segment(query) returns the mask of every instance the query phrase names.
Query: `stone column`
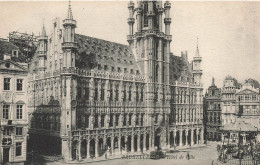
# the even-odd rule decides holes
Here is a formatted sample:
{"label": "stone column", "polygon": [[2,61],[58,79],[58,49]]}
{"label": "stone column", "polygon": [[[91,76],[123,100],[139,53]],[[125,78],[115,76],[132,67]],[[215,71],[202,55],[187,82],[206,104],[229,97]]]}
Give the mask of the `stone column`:
{"label": "stone column", "polygon": [[140,145],[141,135],[139,133],[137,136],[137,152],[140,152]]}
{"label": "stone column", "polygon": [[185,146],[189,145],[188,144],[188,130],[186,130],[185,133],[186,136],[184,137],[186,138],[185,142]]}
{"label": "stone column", "polygon": [[116,128],[116,114],[113,114],[113,128]]}
{"label": "stone column", "polygon": [[201,132],[201,144],[204,144],[204,131],[202,127]]}
{"label": "stone column", "polygon": [[111,151],[113,155],[114,153],[114,137],[111,137]]}
{"label": "stone column", "polygon": [[88,137],[87,144],[87,158],[90,158],[90,139]]}
{"label": "stone column", "polygon": [[118,137],[118,142],[119,154],[121,154],[121,136]]}
{"label": "stone column", "polygon": [[180,131],[180,137],[179,142],[180,140],[180,145],[178,146],[182,147],[183,146],[182,141],[182,135],[183,131],[181,129]]}
{"label": "stone column", "polygon": [[98,128],[101,129],[101,114],[98,114]]}
{"label": "stone column", "polygon": [[191,129],[191,146],[195,145],[194,144],[194,137],[193,136],[194,132],[193,131],[195,130]]}
{"label": "stone column", "polygon": [[174,131],[173,134],[174,134],[173,139],[173,144],[175,148],[176,145],[176,131]]}
{"label": "stone column", "polygon": [[132,134],[131,139],[131,152],[134,153],[134,134]]}
{"label": "stone column", "polygon": [[197,140],[197,144],[199,144],[199,137],[198,139],[199,132],[197,128],[196,130],[197,134],[196,132]]}
{"label": "stone column", "polygon": [[78,151],[78,156],[79,160],[78,158],[79,162],[82,158],[81,153],[81,144],[82,140],[79,140]]}
{"label": "stone column", "polygon": [[98,146],[98,139],[96,137],[95,142],[95,156],[96,158],[99,157]]}
{"label": "stone column", "polygon": [[146,151],[146,134],[144,132],[143,137],[143,151]]}

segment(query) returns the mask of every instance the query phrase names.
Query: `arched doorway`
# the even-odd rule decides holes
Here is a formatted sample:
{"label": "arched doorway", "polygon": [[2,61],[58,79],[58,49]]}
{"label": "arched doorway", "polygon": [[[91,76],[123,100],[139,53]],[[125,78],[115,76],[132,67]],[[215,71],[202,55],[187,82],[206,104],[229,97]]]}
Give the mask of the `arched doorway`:
{"label": "arched doorway", "polygon": [[103,155],[106,151],[106,147],[105,149],[103,138],[100,138],[98,143],[98,147],[99,155]]}
{"label": "arched doorway", "polygon": [[163,140],[163,136],[162,135],[163,131],[162,128],[158,127],[160,128],[157,128],[155,132],[154,147],[157,147],[157,149],[161,149],[162,145],[161,147],[161,141]]}
{"label": "arched doorway", "polygon": [[148,133],[146,136],[146,149],[149,150],[149,142],[150,138]]}
{"label": "arched doorway", "polygon": [[182,142],[183,146],[186,145],[186,133],[184,129],[182,132]]}
{"label": "arched doorway", "polygon": [[118,138],[119,137],[114,137],[114,152],[118,152],[119,151]]}
{"label": "arched doorway", "polygon": [[73,141],[73,142],[72,146],[73,144],[72,149],[72,160],[76,160],[78,157],[78,141]]}
{"label": "arched doorway", "polygon": [[176,146],[179,146],[180,140],[180,132],[178,131],[177,130],[175,140]]}
{"label": "arched doorway", "polygon": [[87,156],[87,151],[86,153],[87,149],[87,143],[85,138],[81,143],[81,154],[82,158],[86,158]]}
{"label": "arched doorway", "polygon": [[109,136],[106,141],[107,149],[110,148],[111,148],[111,138]]}
{"label": "arched doorway", "polygon": [[96,158],[95,151],[95,141],[93,138],[90,142],[90,156],[95,156]]}
{"label": "arched doorway", "polygon": [[197,144],[197,130],[194,130],[193,135],[194,144]]}
{"label": "arched doorway", "polygon": [[188,145],[191,145],[191,130],[188,130],[188,135],[187,139],[188,141]]}
{"label": "arched doorway", "polygon": [[144,141],[143,136],[144,138],[143,134],[141,134],[140,139],[140,149],[143,153],[143,145]]}
{"label": "arched doorway", "polygon": [[170,147],[173,147],[174,141],[173,132],[170,132]]}
{"label": "arched doorway", "polygon": [[138,147],[137,148],[137,144],[138,138],[136,134],[134,137],[134,152],[136,152]]}
{"label": "arched doorway", "polygon": [[121,144],[122,152],[123,150],[126,151],[127,147],[126,145],[125,138],[123,135],[121,138]]}
{"label": "arched doorway", "polygon": [[127,139],[127,152],[130,152],[131,150],[131,135],[129,135]]}

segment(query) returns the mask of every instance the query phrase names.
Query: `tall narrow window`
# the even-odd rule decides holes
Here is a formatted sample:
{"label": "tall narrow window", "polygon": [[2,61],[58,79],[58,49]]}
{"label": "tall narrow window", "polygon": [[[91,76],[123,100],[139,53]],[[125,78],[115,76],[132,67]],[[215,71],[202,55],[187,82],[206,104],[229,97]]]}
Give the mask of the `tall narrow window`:
{"label": "tall narrow window", "polygon": [[105,96],[104,92],[105,94],[104,84],[102,84],[101,89],[101,99],[103,102],[104,99],[104,94]]}
{"label": "tall narrow window", "polygon": [[136,88],[136,101],[139,101],[139,90],[137,85]]}
{"label": "tall narrow window", "polygon": [[23,105],[17,105],[16,108],[17,106],[16,110],[17,114],[16,112],[17,119],[22,119],[23,109]]}
{"label": "tall narrow window", "polygon": [[145,89],[141,88],[140,99],[140,101],[143,101],[144,97],[144,90]]}
{"label": "tall narrow window", "polygon": [[4,90],[10,90],[10,82],[11,78],[4,78]]}
{"label": "tall narrow window", "polygon": [[89,100],[89,87],[86,87],[85,90],[85,99],[88,100]]}
{"label": "tall narrow window", "polygon": [[21,142],[17,142],[16,145],[16,156],[21,156],[22,154],[22,143]]}
{"label": "tall narrow window", "polygon": [[114,100],[113,99],[113,84],[110,84],[110,101]]}
{"label": "tall narrow window", "polygon": [[119,101],[119,88],[118,90],[119,86],[117,84],[115,91],[115,97],[116,101]]}
{"label": "tall narrow window", "polygon": [[9,119],[9,113],[10,105],[3,105],[3,118],[5,119]]}
{"label": "tall narrow window", "polygon": [[144,19],[144,27],[148,27],[148,18],[147,14],[148,10],[148,3],[146,2],[144,2],[144,15],[143,13]]}
{"label": "tall narrow window", "polygon": [[101,115],[101,127],[104,127],[105,115]]}
{"label": "tall narrow window", "polygon": [[98,100],[98,86],[96,84],[95,89],[95,93],[94,100]]}
{"label": "tall narrow window", "polygon": [[123,97],[123,101],[126,101],[126,85],[124,85]]}
{"label": "tall narrow window", "polygon": [[22,86],[23,88],[23,79],[17,79],[17,91],[22,91],[23,90]]}
{"label": "tall narrow window", "polygon": [[132,90],[131,92],[132,87],[130,85],[128,93],[129,94],[128,99],[130,102],[131,100],[131,98],[132,94],[131,96],[132,92],[131,94]]}
{"label": "tall narrow window", "polygon": [[16,127],[16,135],[22,135],[23,133],[23,128],[21,127]]}

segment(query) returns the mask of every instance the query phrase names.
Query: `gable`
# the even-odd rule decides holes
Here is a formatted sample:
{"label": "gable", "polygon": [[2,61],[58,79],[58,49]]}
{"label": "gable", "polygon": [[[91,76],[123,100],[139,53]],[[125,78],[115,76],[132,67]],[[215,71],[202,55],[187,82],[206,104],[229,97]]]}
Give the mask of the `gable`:
{"label": "gable", "polygon": [[17,63],[10,60],[4,60],[0,61],[0,69],[3,70],[8,70],[23,71],[27,71],[27,69]]}
{"label": "gable", "polygon": [[249,89],[245,89],[237,93],[235,94],[237,95],[241,95],[254,94],[258,94],[258,93]]}

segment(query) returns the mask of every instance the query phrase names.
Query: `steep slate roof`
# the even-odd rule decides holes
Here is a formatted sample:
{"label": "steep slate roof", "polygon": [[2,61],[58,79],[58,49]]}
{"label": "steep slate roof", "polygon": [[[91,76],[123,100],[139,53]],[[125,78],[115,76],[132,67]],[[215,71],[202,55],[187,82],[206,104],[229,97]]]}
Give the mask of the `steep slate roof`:
{"label": "steep slate roof", "polygon": [[27,57],[19,50],[19,47],[18,47],[12,43],[7,41],[1,40],[0,41],[0,60],[3,60],[4,56],[4,54],[12,54],[12,50],[17,50],[18,52],[18,57],[11,57],[11,60],[17,62],[25,62],[27,61]]}
{"label": "steep slate roof", "polygon": [[[104,40],[91,37],[78,34],[75,34],[75,42],[79,43],[78,55],[76,58],[76,67],[80,68],[81,69],[90,69],[99,70],[104,72],[108,72],[121,73],[117,71],[119,66],[121,70],[122,71],[120,72],[125,74],[124,69],[128,69],[126,74],[132,74],[129,72],[133,69],[134,75],[138,69],[138,67],[134,57],[129,46]],[[114,67],[114,71],[112,71],[112,67]]]}
{"label": "steep slate roof", "polygon": [[[193,77],[192,75],[191,64],[186,60],[182,57],[177,56],[171,53],[170,56],[170,62],[169,66],[170,76],[170,82],[179,81],[181,77],[186,78],[192,79]],[[184,78],[183,81],[186,81]]]}

